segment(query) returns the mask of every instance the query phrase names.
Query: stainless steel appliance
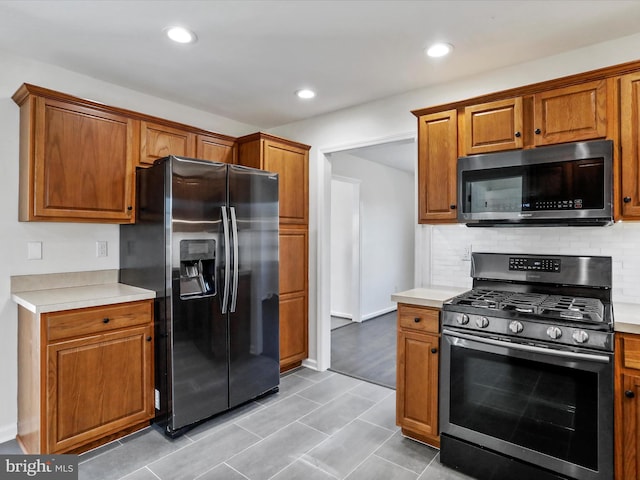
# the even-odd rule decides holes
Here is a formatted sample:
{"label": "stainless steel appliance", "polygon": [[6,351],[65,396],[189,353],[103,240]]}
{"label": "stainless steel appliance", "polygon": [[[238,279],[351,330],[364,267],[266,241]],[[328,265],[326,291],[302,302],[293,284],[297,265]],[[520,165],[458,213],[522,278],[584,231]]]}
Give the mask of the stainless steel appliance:
{"label": "stainless steel appliance", "polygon": [[564,479],[587,480],[611,480],[613,475],[613,312],[611,303],[612,265],[610,257],[473,253],[471,269],[473,289],[443,304],[442,323],[440,410],[442,463],[482,480],[552,480]]}
{"label": "stainless steel appliance", "polygon": [[135,224],[120,226],[120,282],[156,290],[155,314],[156,324],[156,420],[169,436],[176,436],[195,423],[278,388],[279,374],[278,181],[276,174],[244,167],[171,156],[159,160],[149,168],[137,170],[137,207]]}
{"label": "stainless steel appliance", "polygon": [[458,220],[470,226],[535,226],[544,225],[569,226],[610,225],[613,221],[613,207],[612,140],[599,140],[472,156],[459,158],[457,167],[458,195]]}

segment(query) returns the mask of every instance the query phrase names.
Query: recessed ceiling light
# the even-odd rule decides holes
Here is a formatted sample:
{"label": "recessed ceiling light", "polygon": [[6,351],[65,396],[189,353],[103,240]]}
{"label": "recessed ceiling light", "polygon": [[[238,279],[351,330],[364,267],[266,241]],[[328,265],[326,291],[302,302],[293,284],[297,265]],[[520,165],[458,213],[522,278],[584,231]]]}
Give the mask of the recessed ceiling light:
{"label": "recessed ceiling light", "polygon": [[310,99],[315,98],[316,94],[313,90],[309,89],[301,89],[296,92],[297,96],[302,99]]}
{"label": "recessed ceiling light", "polygon": [[197,38],[195,34],[191,31],[183,27],[177,26],[167,27],[166,32],[167,36],[172,40],[178,43],[186,44],[195,42]]}
{"label": "recessed ceiling light", "polygon": [[453,45],[446,43],[436,43],[427,48],[426,52],[429,57],[442,57],[448,55],[453,49]]}

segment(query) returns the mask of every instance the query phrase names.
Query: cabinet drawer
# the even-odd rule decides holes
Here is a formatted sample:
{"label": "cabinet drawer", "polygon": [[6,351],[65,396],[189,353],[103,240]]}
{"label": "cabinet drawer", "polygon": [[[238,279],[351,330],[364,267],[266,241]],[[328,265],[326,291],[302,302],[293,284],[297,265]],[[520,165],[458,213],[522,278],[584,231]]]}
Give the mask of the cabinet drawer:
{"label": "cabinet drawer", "polygon": [[400,305],[398,311],[398,324],[399,328],[416,330],[425,332],[438,333],[439,331],[439,310]]}
{"label": "cabinet drawer", "polygon": [[50,341],[78,336],[96,334],[127,327],[149,323],[152,317],[152,301],[143,301],[106,306],[70,310],[43,314],[43,319],[46,323],[48,340]]}
{"label": "cabinet drawer", "polygon": [[622,366],[625,368],[640,369],[640,335],[620,335],[620,343],[621,351],[617,352],[622,358]]}

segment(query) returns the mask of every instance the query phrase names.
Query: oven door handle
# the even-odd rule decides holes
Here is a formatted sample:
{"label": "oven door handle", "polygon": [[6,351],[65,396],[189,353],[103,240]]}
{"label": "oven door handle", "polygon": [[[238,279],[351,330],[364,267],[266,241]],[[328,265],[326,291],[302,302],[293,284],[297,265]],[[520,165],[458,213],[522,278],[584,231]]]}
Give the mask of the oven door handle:
{"label": "oven door handle", "polygon": [[573,359],[578,359],[603,363],[610,363],[610,357],[605,355],[598,355],[551,349],[516,343],[497,340],[453,331],[445,329],[441,333],[447,335],[481,343],[523,351]]}

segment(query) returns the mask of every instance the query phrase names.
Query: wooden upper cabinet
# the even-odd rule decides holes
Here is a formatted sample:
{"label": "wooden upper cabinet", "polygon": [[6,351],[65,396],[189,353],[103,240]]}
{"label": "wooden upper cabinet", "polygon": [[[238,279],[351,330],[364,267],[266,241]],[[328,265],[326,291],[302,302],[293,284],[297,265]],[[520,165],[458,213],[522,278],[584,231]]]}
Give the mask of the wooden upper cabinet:
{"label": "wooden upper cabinet", "polygon": [[606,80],[599,80],[547,91],[535,94],[533,98],[534,108],[534,145],[538,146],[569,142],[603,138],[607,136],[607,85]]}
{"label": "wooden upper cabinet", "polygon": [[280,223],[308,225],[308,156],[309,146],[261,133],[238,138],[239,150],[238,164],[273,172],[279,174],[279,197]]}
{"label": "wooden upper cabinet", "polygon": [[199,134],[196,138],[196,158],[216,162],[221,162],[231,164],[237,163],[237,151],[234,139],[230,138],[224,138],[220,136],[206,135]]}
{"label": "wooden upper cabinet", "polygon": [[523,147],[523,102],[521,97],[465,107],[464,112],[465,129],[464,134],[465,155],[506,150],[519,149]]}
{"label": "wooden upper cabinet", "polygon": [[457,217],[456,210],[456,175],[457,153],[457,113],[455,109],[418,117],[418,159],[419,223],[438,223],[455,221]]}
{"label": "wooden upper cabinet", "polygon": [[640,218],[640,73],[633,73],[621,77],[620,81],[621,151],[621,179],[622,215],[626,218]]}
{"label": "wooden upper cabinet", "polygon": [[164,125],[141,121],[140,124],[140,164],[152,165],[157,159],[172,155],[194,158],[196,151],[196,135],[191,132]]}
{"label": "wooden upper cabinet", "polygon": [[19,220],[24,221],[54,221],[124,223],[132,222],[133,198],[133,168],[135,155],[134,136],[134,121],[128,118],[88,104],[70,102],[56,97],[53,92],[30,85],[23,85],[12,98],[20,107],[20,149]]}

